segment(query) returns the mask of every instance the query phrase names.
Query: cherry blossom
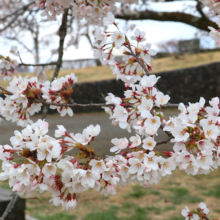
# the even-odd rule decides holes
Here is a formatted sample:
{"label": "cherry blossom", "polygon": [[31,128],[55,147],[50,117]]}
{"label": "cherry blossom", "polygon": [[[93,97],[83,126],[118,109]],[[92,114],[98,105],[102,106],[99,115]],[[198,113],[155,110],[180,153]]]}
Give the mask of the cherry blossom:
{"label": "cherry blossom", "polygon": [[[0,117],[12,121],[25,128],[20,131],[16,130],[10,140],[12,146],[6,145],[0,145],[0,158],[2,165],[0,176],[0,180],[9,180],[9,186],[20,195],[31,195],[34,191],[41,192],[47,191],[51,193],[51,202],[57,206],[62,205],[64,210],[75,208],[77,203],[76,194],[91,189],[99,191],[105,196],[117,194],[118,185],[123,186],[128,183],[133,183],[148,187],[159,182],[162,177],[170,176],[173,170],[178,169],[183,171],[190,175],[207,174],[220,166],[220,103],[218,97],[214,97],[208,102],[211,106],[205,106],[205,99],[201,97],[197,103],[189,103],[186,107],[182,102],[178,106],[180,112],[177,116],[168,118],[164,116],[163,107],[169,106],[170,96],[163,93],[157,88],[156,84],[160,77],[150,74],[152,67],[150,63],[152,56],[156,55],[156,51],[152,49],[150,44],[145,42],[145,32],[136,29],[130,39],[135,41],[131,44],[128,37],[122,32],[116,23],[113,14],[116,10],[115,1],[107,1],[78,0],[74,1],[46,0],[37,0],[38,7],[43,8],[42,16],[46,16],[53,20],[67,8],[72,7],[71,13],[79,19],[85,19],[95,24],[111,25],[117,30],[110,32],[104,32],[101,28],[97,28],[94,35],[96,39],[94,54],[96,58],[100,58],[104,65],[109,65],[117,78],[123,81],[126,90],[121,98],[109,93],[105,98],[105,110],[110,116],[112,123],[129,132],[133,129],[136,134],[128,138],[115,137],[111,141],[113,145],[109,150],[113,156],[98,157],[94,149],[95,140],[101,131],[100,125],[89,125],[79,133],[69,133],[63,125],[57,125],[54,138],[49,135],[49,124],[42,119],[32,123],[31,116],[40,111],[43,103],[56,110],[63,116],[67,115],[74,116],[70,104],[75,102],[70,98],[73,92],[73,84],[77,81],[77,77],[72,73],[64,77],[56,78],[51,82],[40,83],[36,77],[29,78],[14,77],[6,89],[2,89],[5,94],[6,98],[0,98]],[[185,219],[193,220],[204,219],[209,212],[205,203],[200,203],[199,208],[191,212],[187,207],[181,211]],[[9,58],[1,56],[0,71],[1,76],[9,76],[18,64]],[[169,142],[173,143],[173,151],[165,151],[155,150],[155,146]],[[220,14],[219,2],[204,1],[204,3]],[[124,49],[122,61],[117,63],[114,53],[115,49]],[[159,128],[167,134],[168,141],[157,141],[157,137]],[[219,31],[211,28],[210,36],[219,44]],[[10,54],[19,55],[16,47],[11,47]],[[75,156],[69,156],[68,152],[74,149],[79,153]],[[17,164],[15,158],[19,156],[23,158],[23,162]],[[123,3],[138,3],[130,0]]]}

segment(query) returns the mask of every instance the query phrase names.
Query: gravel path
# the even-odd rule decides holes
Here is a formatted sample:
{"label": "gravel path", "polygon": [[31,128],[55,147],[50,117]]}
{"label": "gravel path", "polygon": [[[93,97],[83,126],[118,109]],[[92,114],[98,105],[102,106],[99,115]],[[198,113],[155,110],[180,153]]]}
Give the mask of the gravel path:
{"label": "gravel path", "polygon": [[[112,146],[111,139],[116,137],[119,138],[127,137],[128,139],[132,134],[133,136],[135,132],[129,133],[125,130],[120,129],[119,126],[111,126],[111,120],[109,120],[109,116],[105,113],[101,112],[97,112],[95,113],[88,113],[76,114],[72,117],[61,117],[58,115],[48,115],[46,119],[49,123],[49,135],[54,136],[54,132],[56,129],[56,125],[64,125],[69,133],[81,133],[84,128],[91,124],[95,125],[98,124],[101,126],[101,131],[100,135],[96,138],[94,142],[94,146],[93,146],[96,151],[98,155],[104,155],[109,154],[109,150]],[[1,132],[0,143],[1,145],[10,144],[10,137],[13,136],[13,130],[22,130],[22,128],[17,126],[13,123],[6,121],[0,122],[0,134]],[[177,114],[177,111],[173,109],[166,109],[164,112],[165,116]],[[162,140],[167,138],[166,133],[159,131],[157,140]],[[158,146],[159,150],[166,150],[171,149],[171,145],[167,144]],[[38,115],[31,118],[34,122],[42,116]]]}

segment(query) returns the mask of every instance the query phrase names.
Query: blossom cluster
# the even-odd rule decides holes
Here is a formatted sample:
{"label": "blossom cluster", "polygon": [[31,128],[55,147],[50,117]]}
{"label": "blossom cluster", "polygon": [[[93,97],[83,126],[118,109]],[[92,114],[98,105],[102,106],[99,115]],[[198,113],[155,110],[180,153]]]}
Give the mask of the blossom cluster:
{"label": "blossom cluster", "polygon": [[[117,184],[124,185],[128,182],[138,182],[147,188],[151,184],[158,182],[162,176],[169,175],[176,167],[170,158],[166,159],[146,149],[153,149],[147,145],[155,143],[150,138],[143,140],[143,150],[137,151],[137,146],[141,144],[141,140],[139,136],[139,143],[137,143],[137,137],[131,137],[131,144],[125,139],[113,139],[112,142],[115,146],[110,150],[114,152],[116,147],[119,151],[128,148],[136,150],[132,152],[126,152],[122,155],[110,156],[104,159],[96,158],[94,151],[91,147],[95,137],[100,133],[100,125],[90,125],[80,133],[75,134],[71,133],[69,134],[63,126],[60,125],[55,132],[55,138],[64,138],[56,140],[48,135],[48,123],[39,119],[36,123],[29,125],[20,132],[15,130],[14,135],[10,140],[12,147],[8,145],[0,146],[0,158],[3,162],[2,167],[3,172],[0,175],[0,180],[9,180],[9,185],[20,195],[31,195],[33,191],[42,192],[48,190],[52,195],[52,202],[56,205],[62,205],[64,209],[75,208],[76,204],[76,193],[92,188],[98,191],[102,189],[101,194],[107,195],[116,193]],[[78,149],[80,152],[77,157],[69,156],[64,156],[63,153],[69,151],[74,148]],[[13,160],[19,156],[23,158],[22,163],[17,163]],[[84,159],[84,163],[80,163],[80,159]]]}
{"label": "blossom cluster", "polygon": [[[31,195],[33,191],[43,192],[44,191],[49,191],[52,195],[52,200],[55,205],[62,204],[64,209],[74,208],[76,204],[75,193],[86,190],[89,188],[94,188],[96,180],[99,180],[99,174],[90,170],[86,171],[85,165],[82,166],[78,163],[80,156],[75,158],[71,156],[63,157],[63,153],[74,148],[80,149],[82,153],[88,153],[92,154],[93,150],[87,149],[85,145],[93,141],[100,131],[100,127],[91,125],[84,129],[82,133],[72,134],[68,134],[63,126],[58,126],[58,130],[56,130],[55,136],[58,137],[66,133],[66,145],[63,147],[63,140],[58,140],[48,135],[48,123],[39,119],[36,123],[29,125],[24,129],[21,132],[17,131],[14,132],[15,136],[10,139],[12,147],[8,145],[0,146],[0,158],[2,161],[2,168],[3,172],[0,175],[0,180],[9,180],[10,187],[20,195]],[[12,161],[18,157],[22,158],[22,162],[18,163]],[[100,188],[100,184],[98,182],[95,187]]]}
{"label": "blossom cluster", "polygon": [[[42,96],[47,102],[51,102],[55,104],[68,104],[69,100],[70,101],[73,90],[72,88],[74,83],[77,81],[77,77],[75,77],[74,73],[69,74],[71,75],[67,75],[64,77],[59,78],[54,80],[50,83],[51,82],[47,81],[43,84],[42,90],[43,94]],[[69,116],[73,116],[73,112],[71,108],[66,106],[57,106],[51,105],[50,108],[53,109],[57,109],[61,116],[65,116],[67,113]]]}
{"label": "blossom cluster", "polygon": [[[220,29],[220,3],[219,1],[207,0],[200,0],[204,5],[209,7],[209,9],[218,15],[218,19],[217,19],[216,23]],[[215,41],[215,45],[218,46],[220,45],[220,34],[219,29],[214,28],[212,27],[208,27],[210,30],[209,36]]]}
{"label": "blossom cluster", "polygon": [[32,123],[30,116],[35,114],[35,113],[40,111],[41,109],[42,104],[40,103],[35,102],[35,101],[41,93],[41,90],[37,77],[32,77],[31,79],[23,78],[19,75],[18,77],[14,76],[12,81],[9,84],[8,88],[7,88],[10,93],[11,94],[5,93],[6,98],[4,99],[0,98],[0,114],[7,120],[11,120],[12,122],[16,122],[20,126],[25,126],[29,123]]}
{"label": "blossom cluster", "polygon": [[12,59],[9,57],[3,57],[1,54],[0,56],[0,79],[7,80],[11,80],[11,75],[17,72],[18,63],[17,60]]}
{"label": "blossom cluster", "polygon": [[142,77],[139,84],[135,84],[132,88],[124,92],[125,97],[123,98],[116,97],[112,94],[110,92],[106,98],[106,103],[114,105],[114,107],[106,107],[105,111],[110,114],[110,118],[113,119],[113,124],[119,124],[120,128],[130,131],[132,126],[138,134],[148,136],[152,136],[157,135],[157,132],[161,125],[161,120],[163,117],[163,112],[156,112],[154,109],[155,106],[159,108],[167,104],[170,98],[168,95],[165,95],[154,87],[156,82],[160,78],[153,75],[149,75],[151,76],[146,76]]}
{"label": "blossom cluster", "polygon": [[177,155],[176,160],[178,163],[181,170],[185,170],[187,174],[205,174],[209,173],[212,168],[217,169],[220,164],[220,150],[219,146],[220,136],[220,125],[219,108],[220,104],[218,97],[211,99],[209,107],[204,107],[205,102],[204,98],[200,98],[200,102],[192,104],[190,102],[187,108],[181,103],[179,105],[179,110],[182,112],[176,117],[172,117],[166,122],[166,126],[164,127],[164,131],[170,131],[174,138],[170,141],[174,143],[174,150]]}
{"label": "blossom cluster", "polygon": [[[144,97],[145,93],[138,97],[137,98],[135,92],[127,90],[125,94],[129,93],[135,96],[129,97],[129,101],[131,100],[131,103],[139,103],[136,105],[131,105],[124,98],[123,100],[111,94],[105,98],[108,103],[116,106],[114,107],[106,107],[105,110],[110,114],[110,118],[113,118],[113,124],[118,124],[123,129],[128,129],[130,132],[131,125],[139,135],[132,138],[136,144],[132,144],[132,146],[137,146],[144,142],[143,148],[147,150],[153,150],[156,144],[155,139],[159,128],[163,128],[164,132],[168,132],[170,135],[170,141],[174,143],[173,150],[172,159],[176,166],[179,166],[179,170],[183,170],[188,174],[192,175],[201,174],[208,174],[213,168],[216,169],[220,166],[220,135],[219,98],[213,98],[210,102],[211,107],[204,107],[205,101],[202,97],[198,103],[189,103],[189,107],[185,107],[181,102],[178,109],[182,112],[176,117],[171,117],[167,119],[164,117],[162,112],[157,113],[153,108],[161,105],[156,102],[154,104],[152,100]],[[146,137],[141,143],[140,135]],[[129,104],[126,108],[124,103],[128,103]],[[151,75],[148,78],[152,78],[156,76]],[[138,102],[141,98],[141,104]],[[123,150],[123,143],[122,145],[121,144]],[[142,78],[147,78],[146,76]]]}
{"label": "blossom cluster", "polygon": [[[118,29],[113,32],[105,32],[98,28],[95,35],[97,41],[94,56],[101,59],[104,64],[110,64],[114,74],[125,83],[124,99],[117,97],[110,93],[106,98],[106,103],[110,107],[105,107],[105,111],[109,114],[114,124],[118,124],[122,129],[135,130],[136,135],[129,138],[115,138],[111,140],[113,147],[109,150],[116,155],[102,158],[96,156],[93,146],[95,137],[100,133],[100,125],[91,125],[84,129],[82,133],[73,134],[67,132],[64,126],[58,125],[54,138],[48,135],[48,123],[39,119],[35,124],[30,120],[30,116],[41,110],[42,103],[49,105],[52,109],[56,109],[62,116],[74,114],[68,104],[71,100],[72,88],[77,79],[74,74],[56,79],[51,82],[39,83],[36,77],[29,79],[15,76],[5,91],[6,99],[0,99],[0,114],[7,120],[11,120],[25,127],[21,132],[16,130],[10,140],[12,146],[6,145],[0,145],[0,160],[2,160],[2,173],[0,173],[0,180],[9,180],[9,185],[20,195],[31,195],[33,191],[49,191],[52,197],[51,201],[57,206],[62,205],[65,210],[76,207],[76,193],[87,190],[91,188],[99,191],[106,196],[110,194],[116,194],[117,186],[122,186],[128,183],[137,183],[146,187],[159,182],[162,177],[171,175],[172,171],[178,167],[189,175],[207,174],[213,169],[217,169],[220,164],[220,103],[219,98],[214,98],[209,102],[210,106],[206,107],[204,97],[197,103],[191,103],[187,106],[181,103],[177,106],[181,113],[175,117],[166,118],[161,109],[168,104],[170,97],[162,93],[156,86],[159,77],[148,74],[152,68],[150,63],[151,57],[156,54],[149,44],[142,44],[145,40],[145,33],[137,29],[130,39],[120,31],[111,12],[115,1],[78,1],[44,0],[37,2],[41,7],[45,7],[45,13],[53,19],[55,15],[71,5],[75,7],[75,13],[88,19],[93,16],[98,23],[102,17],[105,24],[113,24]],[[174,142],[173,151],[159,151],[154,148],[163,143],[155,140],[160,128],[168,135],[168,141]],[[202,202],[196,212],[190,212],[187,207],[182,211],[182,215],[188,219],[202,219],[209,211]],[[124,47],[124,55],[121,62],[115,61],[114,50]],[[75,148],[79,151],[77,156],[63,155]],[[18,157],[23,160],[16,163]],[[98,15],[90,14],[90,10]],[[101,6],[102,11],[98,14]]]}
{"label": "blossom cluster", "polygon": [[[41,110],[42,105],[45,101],[60,105],[64,104],[68,104],[70,98],[73,91],[72,89],[73,83],[77,81],[77,79],[73,73],[72,74],[56,79],[50,83],[49,80],[43,83],[39,83],[37,77],[27,78],[23,78],[20,76],[17,77],[15,76],[7,88],[7,92],[5,94],[6,98],[4,99],[0,98],[0,113],[6,120],[10,120],[13,122],[17,122],[18,125],[23,127],[28,124],[32,123],[30,117]],[[71,116],[74,114],[71,108],[67,106],[60,106],[50,105],[50,109],[57,109],[61,116],[65,116],[67,114]]]}
{"label": "blossom cluster", "polygon": [[[174,152],[162,152],[154,150],[157,144],[152,135],[142,138],[139,135],[133,136],[128,140],[125,138],[116,138],[112,139],[113,147],[109,150],[115,153],[115,156],[109,156],[103,159],[96,156],[93,148],[92,148],[95,137],[100,134],[100,125],[90,125],[80,133],[75,134],[67,132],[63,125],[58,125],[58,129],[55,132],[55,137],[61,139],[56,139],[48,135],[48,123],[39,119],[36,123],[29,125],[20,132],[15,130],[14,135],[10,140],[12,147],[8,145],[0,146],[0,158],[3,162],[2,167],[3,172],[0,175],[0,180],[5,180],[9,179],[9,185],[21,195],[25,194],[29,196],[35,191],[42,192],[48,190],[52,195],[52,202],[56,205],[62,205],[64,209],[76,208],[76,193],[87,190],[91,188],[99,191],[106,196],[110,194],[114,195],[118,185],[123,186],[129,182],[138,183],[145,187],[158,183],[162,177],[171,175],[172,172],[178,165],[180,169],[185,169],[188,174],[206,174],[210,167],[217,168],[213,163],[218,163],[219,154],[218,150],[206,136],[193,142],[193,138],[200,137],[198,133],[192,132],[194,136],[189,141],[198,144],[195,149],[184,147],[182,141],[177,140],[178,145],[174,145]],[[79,150],[78,156],[64,156],[64,152],[68,152],[74,148]],[[191,104],[186,110],[187,112],[192,106],[194,111],[196,105],[200,110],[204,102],[200,100],[200,103]],[[187,170],[191,171],[192,166],[200,167],[200,172],[187,172]],[[167,129],[175,125],[175,121],[168,121],[165,127]],[[13,160],[19,156],[25,159],[20,163],[17,163]],[[197,149],[197,160],[192,159]],[[215,106],[216,101],[214,98],[210,103]],[[210,106],[205,109],[205,111],[209,111]]]}
{"label": "blossom cluster", "polygon": [[[138,29],[136,29],[133,36],[131,36],[131,39],[136,45],[130,42],[127,36],[122,33],[115,22],[115,19],[113,14],[109,12],[104,20],[105,24],[112,24],[118,29],[113,32],[104,32],[102,29],[98,28],[95,33],[95,37],[97,41],[95,45],[97,49],[94,49],[94,57],[100,59],[104,65],[110,65],[114,75],[116,75],[118,80],[119,78],[128,85],[128,86],[135,83],[141,79],[141,76],[145,76],[146,72],[152,70],[152,67],[150,63],[152,56],[156,55],[156,51],[152,49],[149,43],[144,44],[145,40],[145,32]],[[113,52],[121,47],[124,51],[121,62],[117,62],[117,60]]]}
{"label": "blossom cluster", "polygon": [[[17,72],[18,64],[17,60],[11,59],[9,56],[5,57],[1,55],[0,56],[0,79],[7,80],[11,80],[11,75]],[[16,46],[11,46],[10,50],[9,52],[15,56],[18,56],[18,50]]]}
{"label": "blossom cluster", "polygon": [[101,24],[103,19],[104,18],[105,18],[107,13],[110,12],[116,12],[117,8],[115,7],[116,2],[128,3],[130,4],[139,2],[136,0],[125,0],[121,1],[115,0],[108,1],[110,0],[74,0],[76,1],[70,0],[36,0],[36,4],[41,8],[45,8],[42,14],[40,15],[45,16],[46,16],[51,20],[56,20],[57,15],[61,14],[65,8],[69,8],[71,5],[73,8],[72,13],[74,17],[76,17],[80,19],[80,20],[85,19],[90,23],[97,24]]}
{"label": "blossom cluster", "polygon": [[191,211],[189,210],[187,206],[183,209],[181,213],[185,218],[185,220],[197,220],[208,219],[207,216],[207,215],[209,212],[209,210],[204,202],[202,202],[199,204],[199,208],[195,209],[197,210]]}

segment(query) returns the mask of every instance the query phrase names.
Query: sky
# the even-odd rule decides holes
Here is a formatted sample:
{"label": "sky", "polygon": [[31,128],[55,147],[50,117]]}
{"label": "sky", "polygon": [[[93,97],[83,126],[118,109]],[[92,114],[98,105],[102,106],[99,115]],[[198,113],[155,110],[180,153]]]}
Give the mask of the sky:
{"label": "sky", "polygon": [[[158,43],[165,42],[172,39],[177,40],[186,40],[191,39],[196,37],[196,34],[200,38],[201,46],[208,48],[214,48],[214,41],[208,36],[205,37],[201,35],[204,34],[197,29],[189,25],[184,24],[179,22],[170,22],[164,21],[164,22],[149,20],[144,20],[142,21],[130,21],[129,24],[136,24],[136,27],[142,31],[146,31],[146,43],[151,43],[153,49],[159,50],[157,46]],[[154,3],[150,3],[148,6],[149,9],[160,11],[181,11],[184,9],[186,13],[191,13],[198,16],[193,10],[195,3],[194,1],[180,1],[175,3],[169,2],[164,3],[160,2]],[[64,53],[64,60],[82,59],[89,58],[93,58],[93,52],[90,45],[86,39],[87,38],[82,38],[82,40],[80,41],[78,49],[71,47],[66,51]],[[1,53],[7,55],[9,49],[12,44],[10,41],[5,41],[0,38]],[[33,57],[26,53],[22,53],[22,58],[25,63],[33,63]],[[41,58],[41,62],[47,62],[48,60],[49,54],[47,50],[44,50]],[[119,26],[124,27],[124,21],[118,20],[116,21],[119,22]],[[56,61],[56,55],[51,59]],[[26,36],[27,43],[30,37]],[[55,26],[51,26],[50,32],[53,27]],[[127,34],[131,35],[131,32]]]}

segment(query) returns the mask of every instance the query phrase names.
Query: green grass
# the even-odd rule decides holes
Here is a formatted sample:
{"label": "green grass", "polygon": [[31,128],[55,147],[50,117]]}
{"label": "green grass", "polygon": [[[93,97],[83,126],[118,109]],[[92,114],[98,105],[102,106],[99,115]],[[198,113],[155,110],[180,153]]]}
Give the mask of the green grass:
{"label": "green grass", "polygon": [[56,213],[51,215],[42,216],[42,215],[35,216],[40,220],[76,220],[77,218],[75,215],[66,213],[64,212],[60,213]]}
{"label": "green grass", "polygon": [[161,208],[153,206],[148,206],[146,207],[145,208],[145,209],[147,212],[148,213],[161,214],[163,211]]}
{"label": "green grass", "polygon": [[208,196],[217,197],[215,198],[220,198],[220,184],[213,186],[211,190],[210,190],[205,193],[203,193],[203,195]]}
{"label": "green grass", "polygon": [[112,206],[106,211],[94,212],[92,212],[87,214],[83,219],[86,220],[119,220],[118,216],[116,215],[117,213],[118,207]]}
{"label": "green grass", "polygon": [[122,219],[125,220],[132,220],[136,219],[141,220],[148,220],[148,219],[150,220],[149,216],[148,218],[148,213],[146,209],[147,208],[137,207],[136,206],[135,213],[130,217]]}
{"label": "green grass", "polygon": [[129,197],[133,198],[131,197],[136,198],[141,198],[148,194],[156,195],[160,195],[160,192],[149,188],[145,188],[139,185],[136,185],[132,187],[133,191],[132,192],[127,194],[125,197],[129,198]]}
{"label": "green grass", "polygon": [[173,216],[168,219],[166,220],[182,220],[186,219],[182,216]]}
{"label": "green grass", "polygon": [[189,191],[185,188],[181,188],[173,187],[166,190],[170,191],[170,195],[168,197],[172,202],[174,204],[191,203],[197,203],[202,202],[202,199],[196,196],[191,195]]}
{"label": "green grass", "polygon": [[144,189],[142,186],[136,185],[132,187],[133,191],[132,192],[127,194],[126,197],[143,198],[141,197],[144,197],[147,193],[147,189]]}

